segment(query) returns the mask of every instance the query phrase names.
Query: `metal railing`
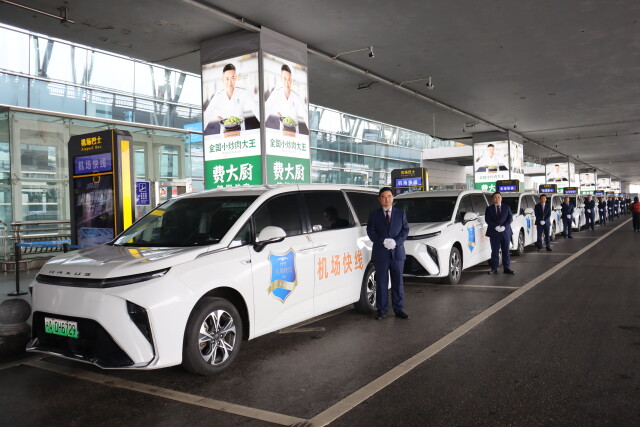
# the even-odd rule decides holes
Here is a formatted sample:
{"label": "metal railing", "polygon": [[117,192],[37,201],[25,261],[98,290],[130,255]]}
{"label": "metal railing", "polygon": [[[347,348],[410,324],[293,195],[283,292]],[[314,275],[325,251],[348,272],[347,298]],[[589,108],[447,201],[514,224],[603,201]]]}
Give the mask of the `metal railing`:
{"label": "metal railing", "polygon": [[62,246],[49,244],[45,245],[34,245],[30,246],[16,245],[21,243],[42,242],[69,241],[71,233],[70,222],[63,220],[44,220],[40,221],[16,221],[11,223],[11,237],[7,238],[5,235],[3,246],[5,253],[5,262],[8,258],[8,244],[7,239],[11,240],[11,246],[20,251],[20,255],[28,255],[45,253],[58,252],[62,250]]}

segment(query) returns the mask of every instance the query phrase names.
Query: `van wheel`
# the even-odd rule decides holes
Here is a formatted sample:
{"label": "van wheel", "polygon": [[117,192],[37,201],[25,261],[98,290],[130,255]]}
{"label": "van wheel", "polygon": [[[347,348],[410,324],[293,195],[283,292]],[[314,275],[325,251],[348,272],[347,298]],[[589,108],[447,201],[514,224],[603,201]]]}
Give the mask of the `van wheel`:
{"label": "van wheel", "polygon": [[360,297],[359,301],[354,304],[355,307],[358,312],[366,314],[372,313],[377,310],[376,307],[376,291],[375,268],[373,264],[370,264],[366,269],[362,281]]}
{"label": "van wheel", "polygon": [[457,284],[460,281],[462,269],[462,261],[459,250],[455,247],[452,247],[449,257],[449,271],[448,276],[444,277],[444,282],[453,285]]}
{"label": "van wheel", "polygon": [[190,372],[201,375],[210,375],[219,373],[230,366],[237,356],[240,349],[243,334],[241,317],[234,305],[227,300],[220,298],[206,298],[197,304],[190,317],[186,327],[183,348],[183,367]]}
{"label": "van wheel", "polygon": [[517,246],[516,252],[515,250],[514,255],[516,256],[523,256],[524,254],[525,249],[524,238],[524,232],[521,230],[519,234]]}
{"label": "van wheel", "polygon": [[550,239],[551,241],[555,241],[556,237],[556,225],[555,221],[552,225],[550,233]]}

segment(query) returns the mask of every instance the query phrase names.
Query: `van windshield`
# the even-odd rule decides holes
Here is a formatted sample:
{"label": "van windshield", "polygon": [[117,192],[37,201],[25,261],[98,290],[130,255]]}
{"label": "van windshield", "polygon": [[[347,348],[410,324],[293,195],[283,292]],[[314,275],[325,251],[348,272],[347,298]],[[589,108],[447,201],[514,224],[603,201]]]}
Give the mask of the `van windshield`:
{"label": "van windshield", "polygon": [[203,246],[218,243],[258,196],[222,196],[220,197],[203,197],[181,198],[171,200],[152,211],[128,229],[112,243],[117,246],[178,247]]}
{"label": "van windshield", "polygon": [[451,197],[423,197],[396,199],[394,207],[405,211],[408,223],[442,222],[451,220],[453,215],[454,209],[458,197],[453,196]]}

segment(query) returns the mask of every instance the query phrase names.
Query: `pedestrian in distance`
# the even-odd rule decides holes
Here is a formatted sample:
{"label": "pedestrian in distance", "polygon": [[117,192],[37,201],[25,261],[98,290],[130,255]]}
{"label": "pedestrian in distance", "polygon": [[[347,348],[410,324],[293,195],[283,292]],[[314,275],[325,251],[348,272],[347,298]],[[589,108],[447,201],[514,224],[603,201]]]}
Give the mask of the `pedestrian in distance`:
{"label": "pedestrian in distance", "polygon": [[593,196],[589,194],[585,203],[585,221],[586,219],[585,229],[589,229],[594,230],[596,204]]}
{"label": "pedestrian in distance", "polygon": [[502,258],[503,272],[506,274],[515,274],[510,268],[510,242],[512,233],[511,226],[513,219],[509,204],[502,204],[502,198],[501,193],[495,192],[492,196],[493,203],[486,208],[485,215],[485,220],[487,224],[487,230],[486,235],[490,240],[491,250],[490,269],[489,274],[498,274],[497,270],[499,265],[500,251],[502,252]]}
{"label": "pedestrian in distance", "polygon": [[375,268],[376,292],[376,304],[377,312],[375,316],[375,320],[382,320],[388,312],[389,276],[391,280],[392,307],[396,317],[407,320],[411,317],[404,311],[404,299],[403,270],[406,257],[404,243],[408,235],[409,227],[405,211],[393,207],[394,196],[390,187],[384,187],[379,192],[378,200],[381,207],[371,212],[368,219],[367,228],[367,235],[373,243],[372,258]]}
{"label": "pedestrian in distance", "polygon": [[606,225],[607,215],[607,205],[605,200],[603,196],[600,196],[599,199],[598,207],[599,215],[599,225],[604,226],[602,225]]}
{"label": "pedestrian in distance", "polygon": [[608,200],[607,201],[607,218],[609,221],[613,221],[614,217],[614,204],[613,197],[609,196]]}
{"label": "pedestrian in distance", "polygon": [[620,216],[620,203],[619,199],[614,197],[613,199],[614,207],[614,214],[616,218],[619,218]]}
{"label": "pedestrian in distance", "polygon": [[574,212],[574,206],[571,202],[569,196],[565,196],[564,201],[561,205],[561,210],[562,214],[561,217],[563,224],[563,234],[564,238],[574,238],[571,234],[572,230],[572,219]]}
{"label": "pedestrian in distance", "polygon": [[630,206],[632,214],[632,218],[634,231],[636,231],[640,232],[640,202],[638,197],[634,197],[634,201]]}
{"label": "pedestrian in distance", "polygon": [[551,206],[549,202],[548,204],[546,195],[542,194],[539,199],[539,203],[535,205],[534,209],[535,221],[537,232],[537,238],[536,247],[539,252],[542,248],[542,236],[545,235],[545,245],[547,251],[552,251],[550,246]]}

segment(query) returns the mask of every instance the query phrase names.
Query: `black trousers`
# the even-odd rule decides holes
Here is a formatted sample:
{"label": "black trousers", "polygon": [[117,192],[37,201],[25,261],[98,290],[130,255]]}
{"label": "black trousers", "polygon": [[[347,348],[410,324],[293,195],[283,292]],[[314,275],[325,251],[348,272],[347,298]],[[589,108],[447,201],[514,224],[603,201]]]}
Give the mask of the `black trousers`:
{"label": "black trousers", "polygon": [[634,230],[640,231],[640,212],[633,212],[633,224]]}

